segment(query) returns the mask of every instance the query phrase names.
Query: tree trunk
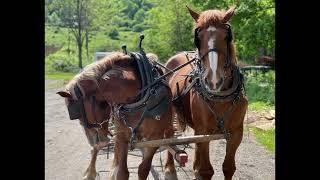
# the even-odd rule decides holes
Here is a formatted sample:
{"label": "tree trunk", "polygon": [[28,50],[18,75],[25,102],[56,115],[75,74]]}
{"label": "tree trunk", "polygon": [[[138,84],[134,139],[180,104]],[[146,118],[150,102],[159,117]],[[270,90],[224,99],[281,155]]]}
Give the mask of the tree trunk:
{"label": "tree trunk", "polygon": [[80,36],[78,40],[77,39],[78,44],[77,42],[78,50],[78,54],[79,64],[79,68],[82,69],[83,68],[82,65],[82,47],[81,34],[80,35]]}
{"label": "tree trunk", "polygon": [[70,45],[70,30],[68,27],[68,51],[67,49],[68,53],[68,57],[70,58],[70,52],[71,54]]}
{"label": "tree trunk", "polygon": [[85,39],[86,37],[85,41],[86,39],[85,46],[86,50],[87,60],[89,63],[89,55],[88,46],[89,42],[88,44],[89,36],[88,30],[86,27],[85,34]]}
{"label": "tree trunk", "polygon": [[182,39],[181,27],[180,22],[180,16],[179,12],[180,13],[177,7],[177,1],[175,0],[174,3],[176,18],[176,29],[177,33],[176,34],[177,40],[176,38],[177,42],[177,45],[178,51],[182,51],[183,50],[182,45],[183,42]]}
{"label": "tree trunk", "polygon": [[77,0],[77,18],[78,28],[77,26],[78,34],[77,39],[78,51],[79,67],[81,71],[83,67],[82,66],[82,34],[81,30],[82,30],[81,22],[82,18],[81,15],[81,11],[82,9],[80,0]]}

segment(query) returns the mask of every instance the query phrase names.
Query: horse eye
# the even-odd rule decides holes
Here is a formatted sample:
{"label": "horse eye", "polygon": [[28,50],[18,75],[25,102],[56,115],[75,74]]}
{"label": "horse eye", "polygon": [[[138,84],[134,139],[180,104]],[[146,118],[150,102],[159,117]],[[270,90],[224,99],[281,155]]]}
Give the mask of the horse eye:
{"label": "horse eye", "polygon": [[108,105],[108,103],[104,101],[102,102],[100,102],[99,105],[101,108],[106,108]]}
{"label": "horse eye", "polygon": [[230,25],[226,24],[225,23],[223,27],[227,30],[230,29]]}

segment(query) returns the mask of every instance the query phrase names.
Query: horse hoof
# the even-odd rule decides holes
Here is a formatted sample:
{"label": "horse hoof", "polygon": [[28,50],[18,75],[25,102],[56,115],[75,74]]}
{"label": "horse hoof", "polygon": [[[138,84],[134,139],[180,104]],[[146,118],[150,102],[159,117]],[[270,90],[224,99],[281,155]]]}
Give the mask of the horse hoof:
{"label": "horse hoof", "polygon": [[202,180],[203,178],[197,173],[195,173],[194,176],[193,180]]}
{"label": "horse hoof", "polygon": [[169,171],[165,172],[165,180],[178,180],[176,172],[167,172]]}
{"label": "horse hoof", "polygon": [[[99,180],[99,176],[97,175],[91,175],[85,174],[87,175],[83,176],[82,180]],[[97,177],[97,178],[96,179],[96,177]]]}

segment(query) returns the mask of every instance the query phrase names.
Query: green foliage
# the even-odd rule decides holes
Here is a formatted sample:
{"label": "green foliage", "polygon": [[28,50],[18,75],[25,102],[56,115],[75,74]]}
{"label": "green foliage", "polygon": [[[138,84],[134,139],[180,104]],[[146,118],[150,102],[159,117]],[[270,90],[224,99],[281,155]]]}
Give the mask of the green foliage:
{"label": "green foliage", "polygon": [[139,9],[136,13],[134,17],[136,23],[142,23],[144,20],[145,14],[145,10],[143,9]]}
{"label": "green foliage", "polygon": [[[68,29],[66,28],[52,27],[46,26],[45,29],[45,44],[48,45],[52,45],[58,47],[67,46],[68,44],[68,38],[69,34],[68,33]],[[73,43],[72,40],[71,43]]]}
{"label": "green foliage", "polygon": [[265,74],[261,73],[256,74],[252,73],[246,76],[245,81],[245,86],[247,95],[249,102],[249,107],[251,106],[252,110],[256,110],[269,109],[270,107],[274,107],[275,103],[275,73],[274,71],[270,71],[266,73]]}
{"label": "green foliage", "polygon": [[119,27],[125,27],[135,32],[141,32],[146,29],[146,27],[144,21],[145,17],[145,13],[151,8],[154,6],[146,0],[122,0],[120,1],[114,2],[113,7],[119,10],[120,13],[116,13],[112,18],[113,25],[115,25]]}
{"label": "green foliage", "polygon": [[162,1],[154,1],[155,7],[147,12],[145,22],[150,29],[145,30],[146,38],[145,42],[146,46],[146,50],[156,53],[163,62],[167,61],[168,58],[173,55],[180,51],[189,50],[194,49],[192,28],[193,21],[191,17],[188,13],[185,7],[185,3],[181,0],[175,1],[166,1],[166,4]]}
{"label": "green foliage", "polygon": [[[239,59],[251,63],[254,61],[255,57],[259,55],[259,49],[263,47],[266,51],[266,55],[273,55],[273,51],[275,47],[275,6],[273,0],[251,0],[237,1],[237,5],[235,1],[227,0],[210,0],[206,1],[198,0],[177,0],[164,3],[161,1],[154,1],[155,7],[147,12],[146,23],[150,26],[150,30],[146,31],[147,34],[158,38],[155,40],[150,40],[151,42],[147,44],[151,50],[161,54],[160,57],[167,58],[171,56],[175,53],[182,50],[191,50],[195,48],[192,39],[193,35],[192,30],[193,20],[184,5],[187,5],[197,12],[201,12],[210,9],[227,9],[232,6],[232,5],[236,5],[236,11],[231,21],[234,38],[237,49]],[[159,46],[168,46],[164,47],[159,48]]]}
{"label": "green foliage", "polygon": [[234,34],[236,41],[237,49],[239,53],[239,59],[250,59],[252,62],[256,56],[259,56],[259,49],[263,47],[266,51],[265,55],[272,55],[275,47],[275,5],[273,0],[245,0],[240,3],[237,8],[236,13],[231,23],[234,25]]}
{"label": "green foliage", "polygon": [[[78,72],[78,67],[77,69],[73,68],[78,66],[77,48],[74,42],[71,41],[69,51],[68,49],[67,34],[63,28],[60,28],[59,32],[56,34],[53,32],[57,29],[54,27],[46,27],[46,44],[56,46],[63,47],[59,51],[46,57],[45,62],[45,68],[46,72]],[[109,37],[108,32],[104,33],[105,32],[98,32],[93,35],[92,36],[89,41],[89,57],[83,56],[83,62],[84,66],[85,66],[93,62],[93,57],[95,52],[117,51],[121,51],[121,45],[126,44],[129,51],[138,51],[137,46],[139,38],[139,33],[128,31],[117,31],[119,32],[118,36],[118,40],[114,40]],[[50,38],[55,34],[56,38]]]}
{"label": "green foliage", "polygon": [[262,101],[256,101],[252,102],[249,102],[249,106],[248,107],[249,111],[259,111],[257,112],[266,111],[273,110],[275,108],[274,105],[272,105],[269,103]]}
{"label": "green foliage", "polygon": [[275,152],[275,128],[270,129],[265,131],[260,129],[254,128],[252,128],[252,132],[253,132],[256,138],[259,143],[266,147],[266,149],[273,153]]}
{"label": "green foliage", "polygon": [[145,29],[144,25],[141,24],[137,24],[133,26],[133,31],[136,32],[141,32]]}
{"label": "green foliage", "polygon": [[[181,51],[196,49],[193,43],[193,31],[194,21],[190,15],[185,5],[187,5],[197,12],[201,12],[210,9],[228,9],[231,5],[236,5],[236,11],[231,21],[238,58],[247,63],[252,64],[254,59],[259,55],[259,48],[265,48],[266,55],[272,55],[275,47],[275,8],[274,0],[245,0],[241,1],[221,0],[173,0],[169,1],[147,0],[102,0],[88,1],[82,0],[88,7],[89,39],[89,56],[87,60],[84,50],[83,59],[84,65],[92,62],[92,57],[95,51],[107,51],[120,50],[121,44],[127,44],[129,51],[137,50],[137,45],[140,32],[145,34],[145,39],[143,43],[146,52],[152,52],[157,54],[163,64],[168,58]],[[68,46],[68,39],[71,35],[71,43],[69,46],[75,47],[76,40],[67,28],[57,28],[49,25],[54,25],[71,21],[74,8],[75,1],[71,0],[62,1],[60,0],[45,0],[46,34],[46,45],[54,45],[60,47],[64,47]],[[76,58],[77,48],[70,48],[75,51],[70,55]]]}
{"label": "green foliage", "polygon": [[46,73],[45,76],[46,81],[47,79],[56,80],[62,80],[69,81],[77,74],[75,73],[64,73],[61,72],[57,73]]}
{"label": "green foliage", "polygon": [[71,61],[55,60],[52,63],[52,67],[55,71],[64,72],[75,72],[79,71],[79,69],[76,65],[75,67],[72,63],[69,62]]}
{"label": "green foliage", "polygon": [[49,55],[46,60],[46,64],[47,64],[51,67],[46,71],[51,71],[68,72],[78,72],[79,70],[79,69],[76,64],[77,61],[76,60],[75,56],[69,56],[62,50],[56,53]]}
{"label": "green foliage", "polygon": [[119,39],[118,35],[119,37],[119,31],[118,33],[117,29],[112,29],[110,33],[109,31],[109,36],[111,39],[118,40]]}

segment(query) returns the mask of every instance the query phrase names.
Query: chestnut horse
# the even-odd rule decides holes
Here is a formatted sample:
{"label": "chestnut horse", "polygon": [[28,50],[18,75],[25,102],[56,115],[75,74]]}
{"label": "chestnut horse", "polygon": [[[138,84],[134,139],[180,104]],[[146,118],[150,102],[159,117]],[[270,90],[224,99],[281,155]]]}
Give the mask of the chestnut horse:
{"label": "chestnut horse", "polygon": [[[235,54],[235,48],[232,41],[231,25],[227,23],[234,14],[234,7],[226,11],[214,10],[208,10],[199,14],[187,7],[191,15],[196,22],[194,42],[197,47],[197,52],[191,53],[180,53],[170,58],[166,64],[166,67],[171,70],[187,62],[193,57],[198,58],[196,63],[186,66],[168,78],[169,83],[174,99],[174,105],[180,127],[184,130],[187,125],[194,129],[195,135],[203,135],[220,133],[224,133],[227,141],[225,158],[223,164],[223,172],[226,180],[231,180],[236,169],[235,162],[235,155],[238,147],[242,141],[243,133],[243,122],[248,103],[243,91],[243,86],[242,75],[239,70]],[[211,179],[214,173],[209,156],[209,142],[203,143],[196,143],[193,166],[194,174],[196,179]]]}
{"label": "chestnut horse", "polygon": [[[128,124],[132,127],[136,127],[141,117],[140,112],[127,116],[125,120],[119,115],[119,110],[122,105],[136,102],[137,98],[135,98],[141,88],[141,83],[140,75],[137,69],[137,62],[132,56],[118,52],[108,56],[101,60],[88,66],[79,74],[74,77],[66,86],[66,90],[58,92],[60,96],[64,97],[69,111],[70,119],[79,119],[85,131],[88,141],[93,148],[91,162],[84,175],[84,179],[92,180],[95,179],[97,173],[95,167],[97,154],[100,149],[108,144],[109,140],[108,122],[110,118],[115,125],[114,142],[115,140],[112,179],[128,179],[129,175],[127,164],[127,158],[132,131],[128,126]],[[169,105],[162,114],[158,118],[152,117],[145,117],[136,132],[136,139],[152,140],[173,137],[171,101]],[[153,156],[158,148],[143,148],[143,160],[139,166],[138,173],[139,179],[147,179],[150,170]],[[165,175],[166,179],[177,179],[174,163],[172,155],[168,152],[165,167]],[[171,90],[166,86],[167,94],[171,100]],[[155,54],[147,54],[147,57],[154,58]]]}

